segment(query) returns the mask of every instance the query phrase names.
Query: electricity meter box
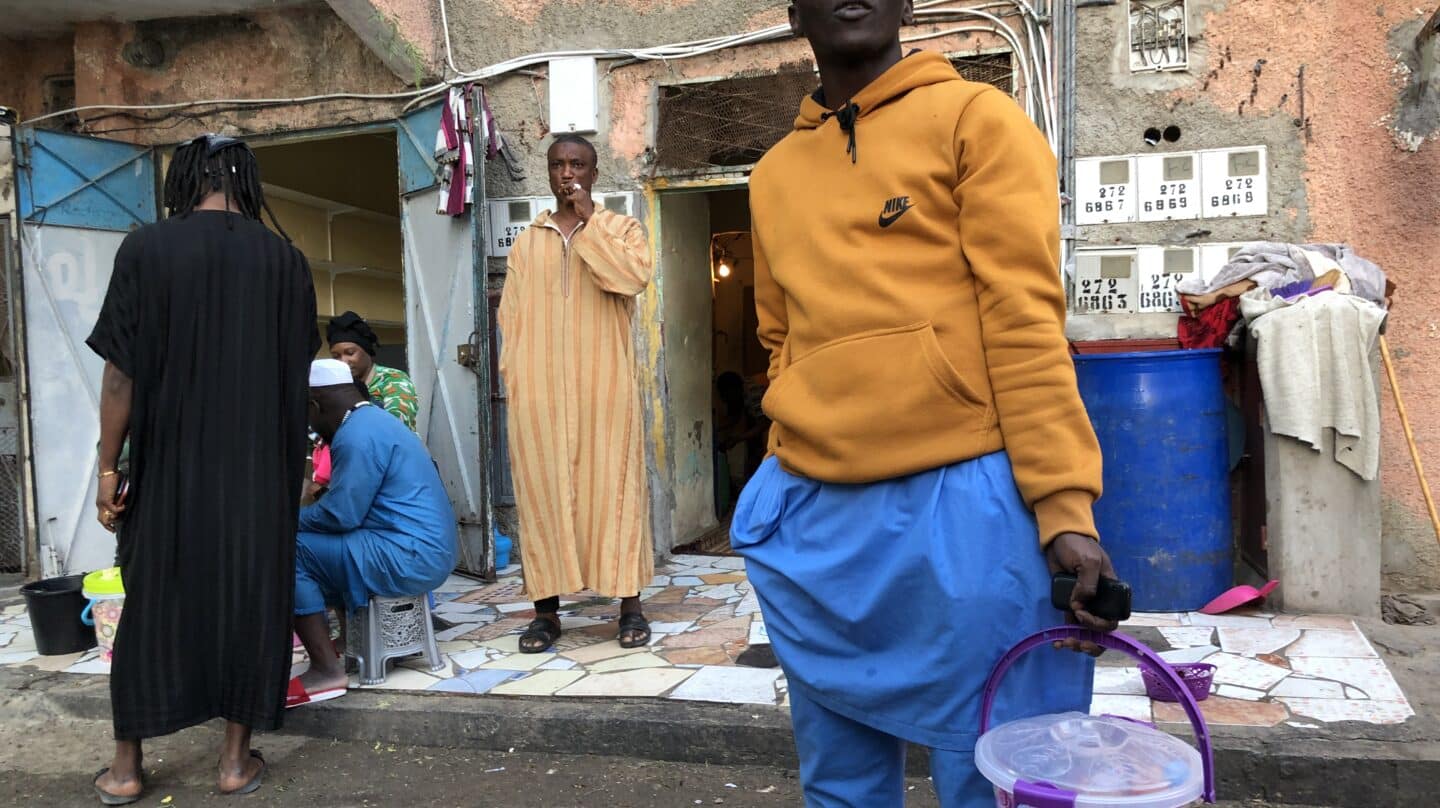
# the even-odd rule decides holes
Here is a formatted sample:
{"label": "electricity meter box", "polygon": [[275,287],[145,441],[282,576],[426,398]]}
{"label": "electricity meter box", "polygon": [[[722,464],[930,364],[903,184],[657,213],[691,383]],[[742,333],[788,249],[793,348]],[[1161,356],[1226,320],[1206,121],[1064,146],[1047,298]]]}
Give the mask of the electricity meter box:
{"label": "electricity meter box", "polygon": [[1078,158],[1075,163],[1076,193],[1074,201],[1077,225],[1087,225],[1128,222],[1136,221],[1136,191],[1135,174],[1136,162],[1133,157]]}
{"label": "electricity meter box", "polygon": [[599,107],[597,62],[594,57],[568,57],[553,59],[548,64],[549,110],[549,127],[552,132],[591,133],[598,131],[598,111]]}
{"label": "electricity meter box", "polygon": [[1133,313],[1138,311],[1139,280],[1137,270],[1138,251],[1134,248],[1079,250],[1075,256],[1076,268],[1074,286],[1074,311],[1078,314],[1106,314]]}
{"label": "electricity meter box", "polygon": [[1137,222],[1156,222],[1218,218],[1262,216],[1269,214],[1268,187],[1268,150],[1264,145],[1203,151],[1081,158],[1076,161],[1075,219],[1079,226]]}
{"label": "electricity meter box", "polygon": [[1137,263],[1138,287],[1137,310],[1142,313],[1158,313],[1181,312],[1182,308],[1177,288],[1180,282],[1198,272],[1199,257],[1194,247],[1171,247],[1147,246],[1137,248]]}
{"label": "electricity meter box", "polygon": [[524,198],[493,199],[488,201],[488,255],[494,257],[506,257],[519,237],[551,202],[550,198],[532,197]]}
{"label": "electricity meter box", "polygon": [[1203,193],[1202,213],[1205,218],[1221,218],[1247,216],[1264,216],[1269,212],[1268,199],[1268,149],[1264,146],[1202,151],[1200,158],[1201,185]]}
{"label": "electricity meter box", "polygon": [[[553,197],[534,197],[493,199],[488,202],[489,247],[488,255],[492,257],[506,257],[521,234],[544,210],[554,208]],[[626,216],[635,216],[637,208],[636,194],[632,192],[602,192],[596,191],[592,194],[597,206]]]}
{"label": "electricity meter box", "polygon": [[1199,171],[1199,155],[1192,153],[1142,155],[1136,157],[1138,221],[1145,222],[1198,219],[1201,215],[1201,189]]}

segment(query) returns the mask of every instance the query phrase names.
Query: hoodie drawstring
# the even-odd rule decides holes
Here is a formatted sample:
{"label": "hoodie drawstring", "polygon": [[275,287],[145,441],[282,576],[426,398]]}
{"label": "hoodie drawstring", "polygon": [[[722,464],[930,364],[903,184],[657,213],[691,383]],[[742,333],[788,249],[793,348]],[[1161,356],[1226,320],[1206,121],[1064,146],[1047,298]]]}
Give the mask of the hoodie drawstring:
{"label": "hoodie drawstring", "polygon": [[858,104],[851,102],[836,111],[823,113],[821,117],[822,123],[833,117],[837,120],[842,131],[848,133],[848,139],[847,154],[852,158],[852,165],[858,161],[858,149],[856,137],[856,123],[860,115],[860,108]]}

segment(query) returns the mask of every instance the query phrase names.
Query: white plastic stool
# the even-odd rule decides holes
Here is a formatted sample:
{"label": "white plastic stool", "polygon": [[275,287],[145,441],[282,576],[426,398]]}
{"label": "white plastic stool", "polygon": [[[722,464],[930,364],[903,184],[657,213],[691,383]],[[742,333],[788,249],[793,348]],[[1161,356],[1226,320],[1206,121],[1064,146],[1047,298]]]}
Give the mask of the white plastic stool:
{"label": "white plastic stool", "polygon": [[357,660],[362,685],[377,685],[385,682],[387,661],[423,653],[433,672],[444,668],[435,640],[427,594],[415,596],[392,598],[372,597],[367,608],[351,614],[347,629],[347,656]]}

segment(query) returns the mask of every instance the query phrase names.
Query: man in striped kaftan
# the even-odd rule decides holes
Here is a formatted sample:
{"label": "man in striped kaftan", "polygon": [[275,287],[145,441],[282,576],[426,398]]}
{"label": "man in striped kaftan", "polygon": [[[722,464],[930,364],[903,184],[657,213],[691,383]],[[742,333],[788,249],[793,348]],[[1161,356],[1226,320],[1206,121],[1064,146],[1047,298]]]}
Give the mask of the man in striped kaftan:
{"label": "man in striped kaftan", "polygon": [[653,271],[647,237],[639,221],[595,205],[589,193],[597,176],[594,147],[576,135],[561,135],[549,149],[550,181],[558,205],[521,234],[511,250],[499,314],[502,341],[500,367],[508,402],[508,438],[519,518],[523,573],[528,596],[535,601],[537,617],[522,637],[519,650],[533,654],[549,649],[560,635],[558,595],[587,589],[622,600],[619,640],[626,648],[647,644],[650,634],[637,597],[654,575],[641,415],[631,327],[636,297],[647,288]]}

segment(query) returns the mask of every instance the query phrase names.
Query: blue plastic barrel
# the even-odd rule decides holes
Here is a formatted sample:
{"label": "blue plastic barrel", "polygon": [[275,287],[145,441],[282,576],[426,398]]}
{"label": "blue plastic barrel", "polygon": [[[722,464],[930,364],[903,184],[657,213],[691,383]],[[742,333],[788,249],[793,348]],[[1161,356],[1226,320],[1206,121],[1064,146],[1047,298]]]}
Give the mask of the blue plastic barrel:
{"label": "blue plastic barrel", "polygon": [[1219,349],[1138,353],[1081,355],[1074,357],[1080,392],[1098,437],[1104,460],[1104,494],[1095,507],[1097,526],[1118,575],[1132,586],[1135,611],[1186,611],[1198,609],[1229,588],[1233,578],[1233,550],[1228,471],[1227,402],[1222,388]]}

